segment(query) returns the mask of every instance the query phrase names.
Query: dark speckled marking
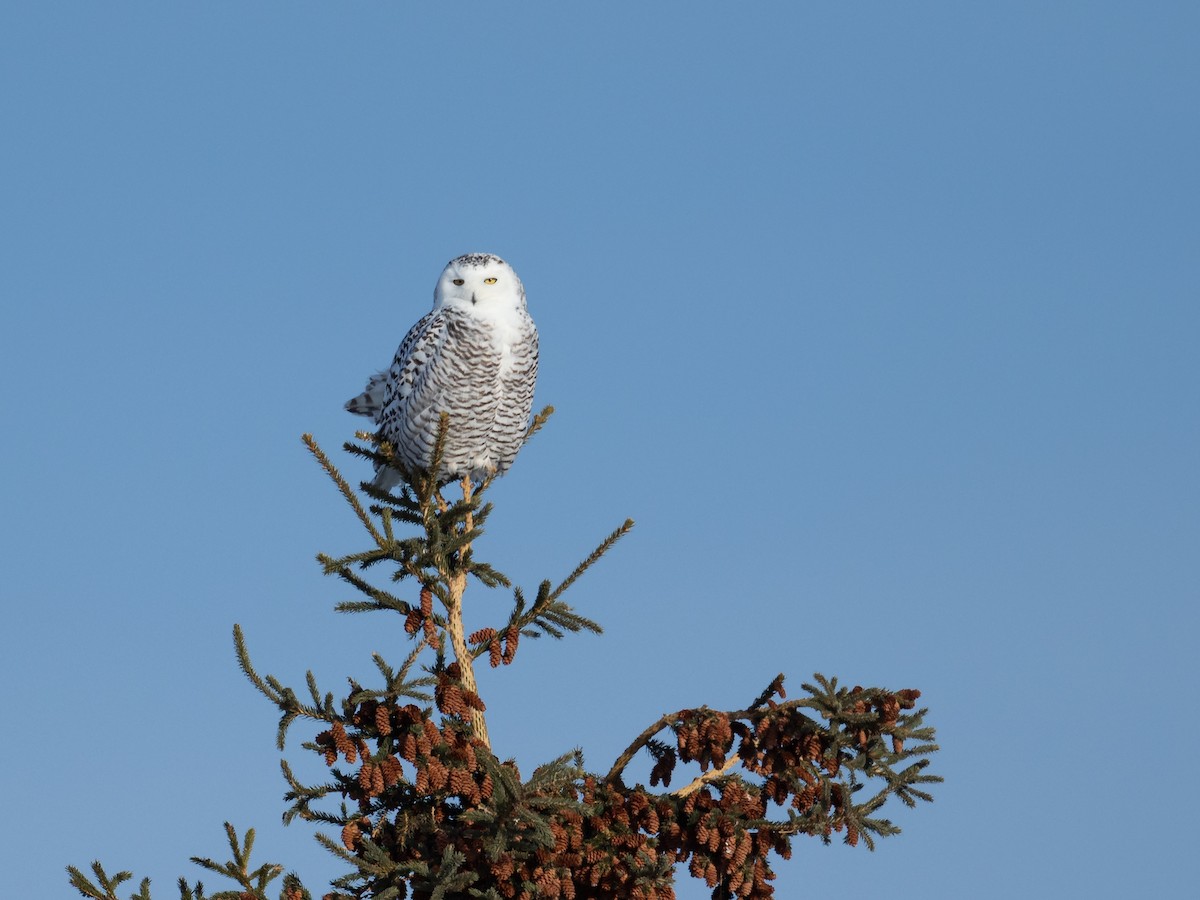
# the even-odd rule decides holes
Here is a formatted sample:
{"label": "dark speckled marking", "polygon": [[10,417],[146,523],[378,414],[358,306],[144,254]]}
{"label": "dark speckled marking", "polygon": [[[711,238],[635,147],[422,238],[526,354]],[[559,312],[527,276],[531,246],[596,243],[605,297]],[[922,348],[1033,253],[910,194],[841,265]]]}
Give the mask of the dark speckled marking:
{"label": "dark speckled marking", "polygon": [[456,264],[461,266],[482,267],[486,265],[490,262],[505,264],[501,258],[491,254],[465,254],[451,261],[451,264]]}

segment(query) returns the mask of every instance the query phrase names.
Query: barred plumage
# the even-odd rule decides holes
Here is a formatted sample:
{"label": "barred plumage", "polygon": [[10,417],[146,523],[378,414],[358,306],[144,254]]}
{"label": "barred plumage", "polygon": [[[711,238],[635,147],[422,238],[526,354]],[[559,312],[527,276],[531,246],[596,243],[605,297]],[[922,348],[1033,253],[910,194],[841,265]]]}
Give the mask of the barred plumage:
{"label": "barred plumage", "polygon": [[[476,480],[506,471],[522,445],[529,421],[538,364],[538,335],[527,310],[524,287],[512,267],[492,254],[468,254],[452,260],[445,268],[435,290],[433,309],[415,324],[402,341],[390,369],[371,377],[364,392],[345,404],[348,411],[375,419],[380,435],[394,446],[400,462],[410,470],[429,468],[442,411],[450,415],[448,439],[437,475],[444,482],[466,475]],[[386,489],[394,486],[400,477],[390,469],[377,469],[375,484]]]}

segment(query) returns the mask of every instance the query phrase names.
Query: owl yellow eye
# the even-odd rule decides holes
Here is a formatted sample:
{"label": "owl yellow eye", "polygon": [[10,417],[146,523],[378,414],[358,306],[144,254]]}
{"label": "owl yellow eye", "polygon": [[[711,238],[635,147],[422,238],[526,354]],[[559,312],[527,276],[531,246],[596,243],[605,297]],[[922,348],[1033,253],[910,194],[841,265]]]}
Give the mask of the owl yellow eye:
{"label": "owl yellow eye", "polygon": [[497,278],[495,277],[484,278],[484,284],[493,284],[497,282]]}
{"label": "owl yellow eye", "polygon": [[461,286],[465,283],[463,279],[459,278],[454,280],[453,278],[452,283],[457,286]]}

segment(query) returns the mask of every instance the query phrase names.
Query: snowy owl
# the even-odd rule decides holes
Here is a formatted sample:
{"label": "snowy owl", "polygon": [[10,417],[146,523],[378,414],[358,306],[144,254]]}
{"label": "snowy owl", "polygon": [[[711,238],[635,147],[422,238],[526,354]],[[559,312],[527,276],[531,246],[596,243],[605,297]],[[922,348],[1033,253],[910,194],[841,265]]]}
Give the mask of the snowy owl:
{"label": "snowy owl", "polygon": [[[374,418],[381,436],[393,445],[398,459],[407,470],[429,469],[441,413],[449,413],[449,430],[437,478],[441,483],[465,476],[476,480],[508,470],[521,446],[528,426],[538,365],[538,334],[527,309],[523,284],[511,266],[497,256],[472,252],[448,262],[435,288],[433,308],[410,329],[398,348],[390,368],[371,377],[364,392],[345,404],[349,412]],[[376,467],[375,485],[387,490],[401,480],[392,469]]]}

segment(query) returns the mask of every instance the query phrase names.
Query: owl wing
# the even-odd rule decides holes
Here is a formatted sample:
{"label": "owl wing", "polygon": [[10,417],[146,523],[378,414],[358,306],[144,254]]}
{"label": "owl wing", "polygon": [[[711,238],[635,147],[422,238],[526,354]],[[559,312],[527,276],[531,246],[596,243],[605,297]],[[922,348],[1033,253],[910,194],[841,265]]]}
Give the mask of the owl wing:
{"label": "owl wing", "polygon": [[436,311],[430,311],[410,329],[397,350],[391,367],[371,376],[364,391],[345,404],[345,409],[352,413],[369,417],[380,423],[386,407],[407,396],[420,378],[426,364],[441,344],[444,337],[445,325]]}
{"label": "owl wing", "polygon": [[446,310],[434,310],[417,322],[409,332],[397,351],[384,386],[383,403],[377,419],[380,434],[395,445],[401,458],[407,460],[410,466],[418,466],[432,448],[436,432],[436,416],[432,425],[429,420],[430,410],[437,407],[438,399],[449,384],[452,376],[446,365],[446,344],[449,328],[449,316]]}

